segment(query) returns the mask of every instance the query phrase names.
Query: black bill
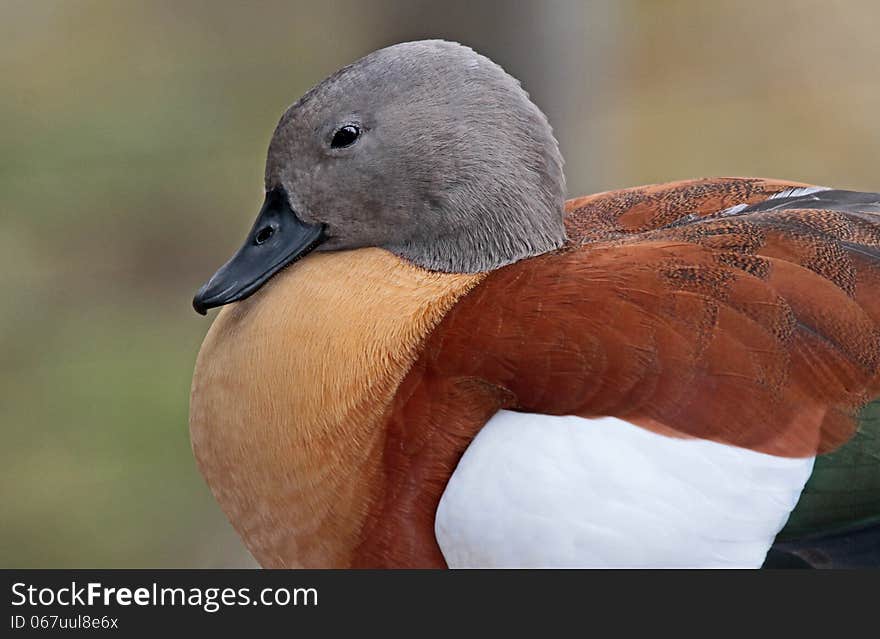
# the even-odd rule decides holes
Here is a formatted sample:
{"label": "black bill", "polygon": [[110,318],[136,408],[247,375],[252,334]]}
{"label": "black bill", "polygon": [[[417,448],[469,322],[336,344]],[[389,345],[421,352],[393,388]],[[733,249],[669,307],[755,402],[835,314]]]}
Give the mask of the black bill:
{"label": "black bill", "polygon": [[279,187],[268,192],[261,210],[244,244],[227,263],[222,266],[199,290],[193,299],[193,308],[203,316],[209,309],[247,298],[256,291],[276,273],[284,267],[312,251],[323,240],[323,225],[306,223],[300,220],[291,208],[285,190]]}

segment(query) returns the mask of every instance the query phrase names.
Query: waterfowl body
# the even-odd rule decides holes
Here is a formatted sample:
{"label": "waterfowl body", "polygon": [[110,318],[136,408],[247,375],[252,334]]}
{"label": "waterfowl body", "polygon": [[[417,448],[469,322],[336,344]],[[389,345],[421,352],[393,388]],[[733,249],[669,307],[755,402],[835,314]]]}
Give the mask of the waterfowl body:
{"label": "waterfowl body", "polygon": [[193,303],[200,312],[224,303],[200,350],[193,382],[190,424],[195,457],[216,498],[256,559],[266,567],[619,566],[754,566],[781,559],[816,565],[860,565],[880,561],[880,196],[764,179],[722,178],[636,188],[565,201],[562,165],[549,125],[516,82],[490,61],[459,45],[431,40],[383,49],[330,77],[287,111],[272,138],[266,172],[266,202],[244,246],[200,291]]}

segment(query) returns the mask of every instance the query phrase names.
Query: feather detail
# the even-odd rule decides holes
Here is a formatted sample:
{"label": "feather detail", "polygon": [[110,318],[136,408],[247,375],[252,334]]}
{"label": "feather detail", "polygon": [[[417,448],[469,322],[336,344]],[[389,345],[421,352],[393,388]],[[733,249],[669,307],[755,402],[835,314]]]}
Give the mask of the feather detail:
{"label": "feather detail", "polygon": [[734,215],[715,215],[729,204],[731,191],[753,205],[778,192],[789,198],[816,197],[817,191],[755,180],[717,180],[632,190],[574,202],[568,216],[571,241],[565,249],[494,272],[451,310],[436,329],[423,354],[440,376],[475,378],[508,391],[515,398],[509,408],[552,415],[617,416],[639,424],[782,456],[804,457],[833,450],[852,437],[859,408],[880,393],[880,259],[880,215],[834,209],[830,200],[819,210],[748,207]]}
{"label": "feather detail", "polygon": [[[568,243],[563,249],[495,271],[456,303],[432,332],[389,409],[385,462],[388,496],[372,509],[360,549],[361,565],[436,565],[439,552],[418,554],[444,488],[467,444],[500,408],[551,415],[613,416],[665,435],[704,439],[783,457],[807,458],[836,449],[854,435],[859,407],[880,394],[880,216],[873,212],[870,194],[815,190],[807,185],[758,179],[722,178],[643,187],[580,198],[567,203]],[[416,455],[392,454],[421,441]]]}

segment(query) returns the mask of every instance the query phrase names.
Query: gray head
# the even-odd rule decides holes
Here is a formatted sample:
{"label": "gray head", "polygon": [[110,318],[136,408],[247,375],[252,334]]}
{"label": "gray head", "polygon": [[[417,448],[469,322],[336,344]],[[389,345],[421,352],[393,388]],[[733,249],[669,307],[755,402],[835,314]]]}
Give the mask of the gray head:
{"label": "gray head", "polygon": [[[279,243],[274,252],[287,253],[292,235],[309,250],[341,250],[373,246],[387,249],[421,267],[444,272],[477,272],[490,270],[558,248],[564,242],[563,209],[565,189],[561,154],[548,122],[517,81],[489,59],[458,43],[433,40],[400,44],[377,51],[344,68],[317,85],[283,114],[269,146],[265,177],[267,200],[246,244],[224,269],[236,262],[268,262],[254,253],[265,244]],[[247,296],[266,281],[238,294],[222,290],[221,271],[196,296],[197,311]],[[284,208],[292,212],[302,227],[282,239]]]}

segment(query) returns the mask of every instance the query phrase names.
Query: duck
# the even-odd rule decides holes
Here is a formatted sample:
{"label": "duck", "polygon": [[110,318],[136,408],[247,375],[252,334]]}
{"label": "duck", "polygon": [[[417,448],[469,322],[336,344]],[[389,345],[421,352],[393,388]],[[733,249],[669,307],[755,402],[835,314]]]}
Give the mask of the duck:
{"label": "duck", "polygon": [[196,358],[190,397],[190,433],[194,458],[214,497],[256,561],[268,568],[703,567],[845,567],[880,564],[880,195],[764,178],[702,178],[567,198],[562,157],[551,125],[517,80],[488,58],[454,41],[428,40],[397,44],[375,51],[326,78],[286,110],[271,137],[265,169],[265,201],[242,247],[197,291],[192,304],[199,314],[220,307]]}

